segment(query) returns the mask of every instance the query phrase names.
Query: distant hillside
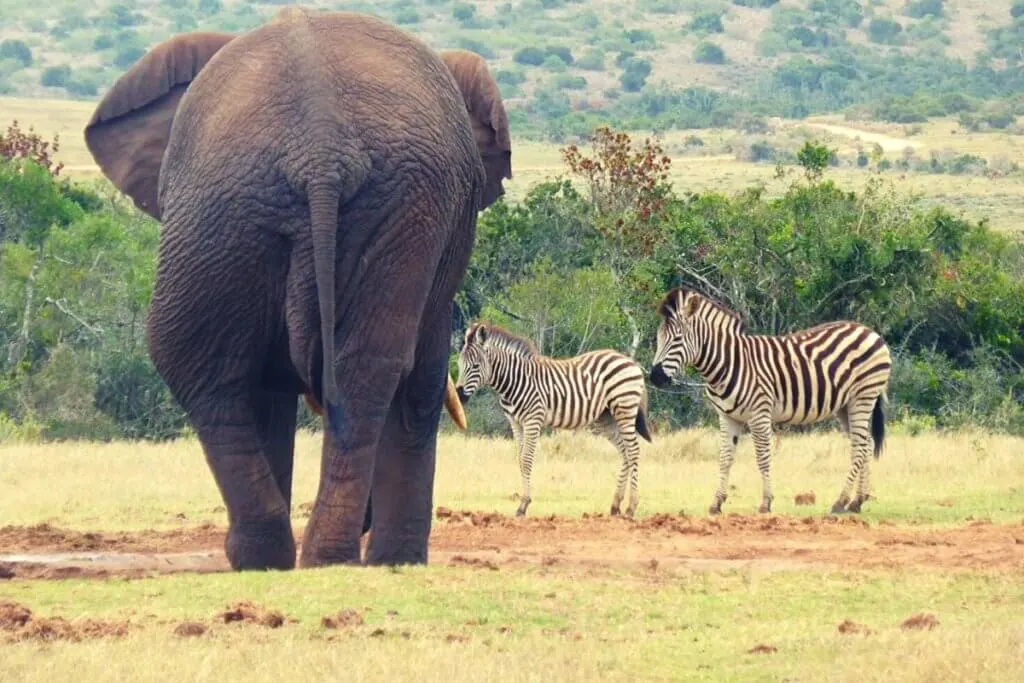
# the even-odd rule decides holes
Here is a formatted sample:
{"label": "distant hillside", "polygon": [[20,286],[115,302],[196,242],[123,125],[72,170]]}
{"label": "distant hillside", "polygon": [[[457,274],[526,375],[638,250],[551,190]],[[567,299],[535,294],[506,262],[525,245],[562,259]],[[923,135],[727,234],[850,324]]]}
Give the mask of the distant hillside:
{"label": "distant hillside", "polygon": [[[305,5],[374,13],[399,24],[437,48],[463,46],[489,58],[520,128],[537,127],[553,137],[584,131],[599,120],[648,127],[679,128],[744,123],[752,115],[802,116],[816,112],[852,110],[861,117],[910,122],[941,114],[964,115],[980,126],[1008,127],[1024,109],[1024,0],[512,0],[397,0],[387,2],[313,0]],[[260,25],[280,9],[280,3],[237,0],[82,0],[74,2],[0,0],[0,94],[40,97],[97,98],[116,77],[156,43],[178,32],[213,29],[240,32]]]}

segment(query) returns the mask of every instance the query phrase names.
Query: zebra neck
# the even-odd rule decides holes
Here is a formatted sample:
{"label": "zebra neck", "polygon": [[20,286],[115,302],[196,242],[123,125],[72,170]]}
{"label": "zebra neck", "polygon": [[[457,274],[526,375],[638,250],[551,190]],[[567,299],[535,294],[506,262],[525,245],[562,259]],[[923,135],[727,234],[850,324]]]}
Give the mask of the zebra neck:
{"label": "zebra neck", "polygon": [[724,332],[719,331],[717,335],[709,335],[701,345],[701,352],[694,366],[704,379],[708,390],[717,395],[728,395],[736,385],[742,363],[741,359],[745,336],[732,331]]}
{"label": "zebra neck", "polygon": [[523,382],[535,374],[534,367],[538,364],[536,359],[522,356],[517,354],[501,353],[491,357],[491,386],[502,398],[510,399]]}

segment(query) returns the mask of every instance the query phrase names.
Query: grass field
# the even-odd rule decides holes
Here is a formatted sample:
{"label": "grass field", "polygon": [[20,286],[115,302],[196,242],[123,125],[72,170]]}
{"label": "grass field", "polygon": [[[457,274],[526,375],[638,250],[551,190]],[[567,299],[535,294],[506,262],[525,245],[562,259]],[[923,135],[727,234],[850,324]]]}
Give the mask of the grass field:
{"label": "grass field", "polygon": [[[1001,132],[974,133],[962,130],[954,119],[937,119],[915,127],[880,123],[848,122],[837,116],[817,116],[803,121],[771,120],[769,133],[745,137],[736,131],[720,129],[667,132],[662,141],[674,161],[671,179],[677,191],[710,191],[735,192],[756,184],[764,184],[772,195],[783,192],[792,178],[775,179],[775,165],[738,160],[734,150],[761,139],[777,145],[813,137],[846,154],[855,152],[858,146],[869,148],[874,141],[882,145],[889,159],[899,159],[904,148],[913,147],[917,156],[926,160],[932,152],[948,154],[973,154],[991,161],[997,158],[1024,166],[1024,136]],[[1024,173],[1019,172],[997,177],[887,172],[881,176],[892,182],[899,193],[919,195],[927,202],[946,206],[975,220],[986,218],[999,230],[1024,231]],[[71,177],[85,179],[100,177],[81,135],[96,104],[90,102],[0,97],[0,123],[15,119],[46,136],[61,134],[61,149],[57,156]],[[510,198],[519,199],[536,183],[565,172],[559,145],[518,139],[514,141],[513,171],[515,179],[505,184]],[[873,175],[869,171],[848,167],[829,169],[828,176],[844,187],[861,189]],[[682,154],[682,142],[692,134],[704,140],[707,155]]]}
{"label": "grass field", "polygon": [[[440,441],[430,566],[409,568],[335,568],[276,573],[94,571],[104,558],[124,549],[160,564],[189,551],[221,570],[224,511],[195,440],[163,444],[0,445],[0,563],[15,578],[0,582],[0,602],[18,603],[34,613],[25,626],[13,622],[14,607],[0,607],[0,680],[173,680],[318,680],[337,676],[357,680],[595,680],[1006,681],[1024,675],[1024,440],[970,432],[913,436],[893,434],[872,470],[875,496],[861,519],[824,517],[847,468],[846,442],[839,434],[783,435],[773,469],[777,514],[756,516],[760,485],[749,440],[740,446],[725,516],[709,521],[703,514],[715,487],[717,437],[709,431],[691,430],[658,436],[641,454],[641,504],[637,521],[607,518],[618,460],[611,445],[588,434],[561,433],[542,439],[534,472],[534,502],[525,521],[512,518],[519,479],[511,441],[444,434]],[[297,532],[316,487],[319,445],[315,435],[303,434],[298,440],[295,491]],[[12,554],[70,551],[86,552],[72,571],[23,575]],[[796,506],[794,495],[812,490],[818,499],[811,507]],[[230,624],[222,614],[240,600],[252,603],[235,610]],[[347,609],[332,625],[321,621]]]}

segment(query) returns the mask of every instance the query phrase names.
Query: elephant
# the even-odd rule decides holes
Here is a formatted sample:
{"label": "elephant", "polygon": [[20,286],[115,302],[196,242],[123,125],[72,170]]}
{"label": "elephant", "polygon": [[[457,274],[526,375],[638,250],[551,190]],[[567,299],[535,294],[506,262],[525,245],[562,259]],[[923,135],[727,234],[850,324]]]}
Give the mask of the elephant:
{"label": "elephant", "polygon": [[[161,224],[156,280],[147,323],[147,340],[154,365],[193,426],[227,510],[226,558],[235,570],[311,567],[335,564],[427,563],[437,437],[443,394],[452,402],[448,360],[452,300],[468,265],[478,213],[504,194],[503,180],[512,177],[508,120],[497,85],[480,56],[462,51],[435,52],[409,33],[370,15],[285,7],[267,23],[244,34],[197,32],[179,34],[156,46],[120,77],[102,99],[85,129],[87,147],[106,178]],[[298,395],[322,407],[324,425],[319,486],[298,554],[289,518]],[[364,520],[371,530],[361,558]]]}

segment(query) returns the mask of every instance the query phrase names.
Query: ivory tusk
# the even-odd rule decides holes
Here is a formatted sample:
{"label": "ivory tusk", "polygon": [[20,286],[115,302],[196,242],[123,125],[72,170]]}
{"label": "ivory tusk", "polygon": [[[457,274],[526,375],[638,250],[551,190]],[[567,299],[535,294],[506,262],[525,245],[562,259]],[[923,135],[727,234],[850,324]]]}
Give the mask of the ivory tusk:
{"label": "ivory tusk", "polygon": [[[453,421],[458,428],[464,432],[467,428],[467,423],[465,414],[461,403],[458,397],[454,382],[449,373],[447,380],[444,403],[447,410]],[[323,412],[319,405],[313,397],[311,393],[307,392],[305,398],[307,403],[313,412],[319,416],[322,416]]]}
{"label": "ivory tusk", "polygon": [[445,396],[445,407],[457,427],[464,432],[467,428],[467,423],[465,414],[460,400],[459,400],[455,385],[449,373],[448,375]]}

